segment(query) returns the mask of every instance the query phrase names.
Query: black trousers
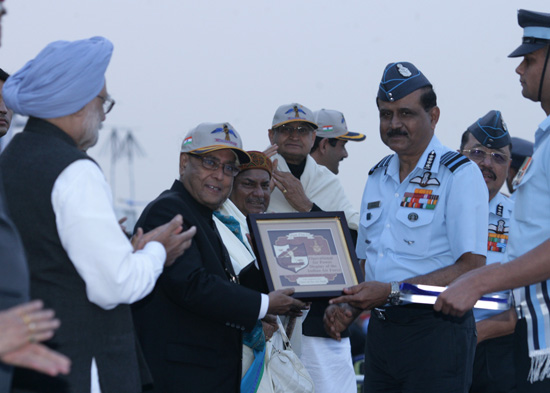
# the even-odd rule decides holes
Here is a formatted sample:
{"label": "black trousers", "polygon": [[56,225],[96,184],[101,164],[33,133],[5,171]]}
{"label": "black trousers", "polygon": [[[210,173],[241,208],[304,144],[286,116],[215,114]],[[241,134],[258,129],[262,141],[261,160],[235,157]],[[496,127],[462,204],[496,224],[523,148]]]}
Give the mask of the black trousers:
{"label": "black trousers", "polygon": [[519,319],[516,325],[514,336],[514,341],[516,376],[518,390],[517,391],[521,393],[546,393],[550,392],[550,379],[546,379],[542,381],[531,383],[527,380],[531,364],[531,361],[528,354],[527,333],[527,327],[525,319]]}
{"label": "black trousers", "polygon": [[514,334],[487,340],[486,340],[477,345],[476,350],[473,371],[473,379],[470,393],[513,393],[517,392],[516,385],[514,350]]}
{"label": "black trousers", "polygon": [[460,318],[453,318],[433,311],[432,307],[425,307],[413,305],[386,308],[383,316],[373,310],[368,329],[365,359],[365,374],[364,393],[382,392],[387,393],[466,393],[470,388],[476,341],[475,321],[471,312]]}

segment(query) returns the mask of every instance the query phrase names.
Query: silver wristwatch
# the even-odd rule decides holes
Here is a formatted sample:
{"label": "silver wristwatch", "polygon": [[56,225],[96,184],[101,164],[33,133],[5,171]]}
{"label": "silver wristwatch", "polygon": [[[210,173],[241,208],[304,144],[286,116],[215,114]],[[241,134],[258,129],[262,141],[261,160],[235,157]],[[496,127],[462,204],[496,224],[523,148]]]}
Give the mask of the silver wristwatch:
{"label": "silver wristwatch", "polygon": [[394,306],[400,304],[400,286],[399,282],[395,281],[392,281],[391,283],[390,281],[391,291],[387,299],[388,303]]}

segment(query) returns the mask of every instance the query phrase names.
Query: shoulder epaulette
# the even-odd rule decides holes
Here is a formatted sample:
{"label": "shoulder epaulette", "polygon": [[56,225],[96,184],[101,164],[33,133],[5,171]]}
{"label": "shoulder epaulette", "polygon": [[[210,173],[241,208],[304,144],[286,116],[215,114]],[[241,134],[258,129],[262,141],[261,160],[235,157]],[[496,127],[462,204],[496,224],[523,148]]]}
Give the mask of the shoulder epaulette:
{"label": "shoulder epaulette", "polygon": [[393,156],[393,154],[385,157],[378,163],[373,167],[371,169],[368,174],[370,175],[376,170],[379,168],[388,166]]}
{"label": "shoulder epaulette", "polygon": [[459,167],[469,162],[469,159],[460,153],[452,151],[449,151],[442,156],[440,162],[442,164],[445,166],[452,172],[456,171]]}

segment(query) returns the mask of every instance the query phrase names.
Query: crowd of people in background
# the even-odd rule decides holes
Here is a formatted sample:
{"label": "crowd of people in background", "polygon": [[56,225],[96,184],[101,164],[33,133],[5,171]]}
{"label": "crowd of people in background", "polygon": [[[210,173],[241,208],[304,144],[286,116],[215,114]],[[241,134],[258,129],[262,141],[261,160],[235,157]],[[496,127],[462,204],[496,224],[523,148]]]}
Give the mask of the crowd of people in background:
{"label": "crowd of people in background", "polygon": [[[229,122],[202,123],[192,128],[181,141],[178,178],[145,207],[131,235],[126,234],[114,213],[111,191],[101,170],[86,151],[97,143],[101,124],[116,104],[108,91],[105,77],[114,45],[105,37],[52,42],[11,76],[0,68],[0,138],[7,133],[14,112],[29,118],[22,132],[15,135],[0,156],[0,392],[49,392],[136,393],[216,392],[271,393],[282,391],[273,378],[270,360],[279,339],[288,336],[313,385],[300,391],[356,393],[358,388],[352,356],[354,344],[364,352],[363,392],[549,392],[550,383],[550,150],[550,14],[520,9],[517,20],[524,32],[522,44],[508,56],[524,58],[518,67],[523,97],[540,103],[547,116],[530,142],[513,136],[498,109],[465,121],[461,140],[453,147],[444,146],[435,134],[440,112],[434,87],[418,66],[402,60],[385,66],[376,96],[381,141],[394,152],[374,165],[365,157],[365,171],[371,166],[359,211],[352,205],[339,179],[339,163],[347,157],[346,143],[365,141],[366,134],[349,131],[343,112],[330,109],[312,110],[297,102],[278,106],[266,135],[267,149],[245,150],[246,140]],[[343,212],[352,252],[359,261],[365,281],[344,289],[340,297],[305,302],[294,296],[295,288],[269,290],[258,262],[246,219],[250,214],[332,212]],[[402,302],[402,284],[446,286],[433,305]],[[474,306],[484,294],[496,292],[512,301],[506,310],[485,310]],[[366,332],[353,323],[370,312]],[[501,193],[506,182],[510,196]],[[1,0],[0,21],[5,9]]]}

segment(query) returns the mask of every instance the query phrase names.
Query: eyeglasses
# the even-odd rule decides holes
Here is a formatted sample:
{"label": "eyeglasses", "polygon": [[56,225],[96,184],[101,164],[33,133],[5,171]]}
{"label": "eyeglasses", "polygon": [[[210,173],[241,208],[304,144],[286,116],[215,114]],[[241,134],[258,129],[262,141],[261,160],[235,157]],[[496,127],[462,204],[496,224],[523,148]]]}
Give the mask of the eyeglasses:
{"label": "eyeglasses", "polygon": [[283,125],[273,129],[277,132],[283,135],[288,136],[289,136],[296,133],[301,137],[307,135],[314,130],[313,129],[313,128],[309,126],[301,126],[293,127],[289,125]]}
{"label": "eyeglasses", "polygon": [[472,161],[479,163],[485,160],[486,156],[489,154],[494,164],[502,165],[506,164],[511,159],[507,155],[495,152],[490,152],[490,153],[480,149],[471,149],[461,151],[466,154]]}
{"label": "eyeglasses", "polygon": [[240,171],[239,168],[232,164],[222,164],[217,160],[213,158],[209,157],[203,157],[205,156],[189,153],[190,156],[200,159],[202,162],[202,166],[207,169],[213,171],[217,170],[221,166],[222,166],[224,174],[231,177],[234,177],[238,175]]}
{"label": "eyeglasses", "polygon": [[104,114],[108,114],[111,111],[115,104],[115,100],[113,99],[109,96],[105,97],[100,95],[96,95],[98,96],[96,97],[101,99],[103,103],[102,102],[104,113]]}

